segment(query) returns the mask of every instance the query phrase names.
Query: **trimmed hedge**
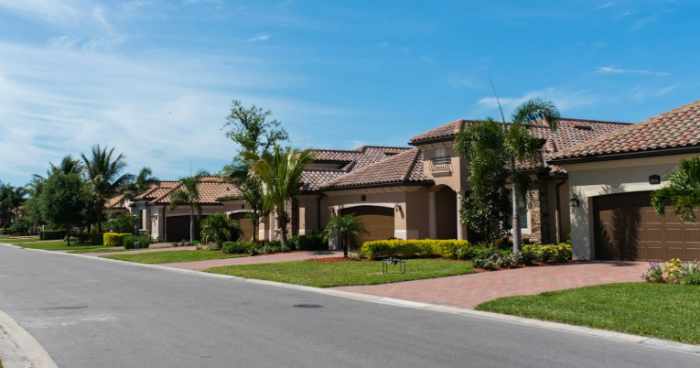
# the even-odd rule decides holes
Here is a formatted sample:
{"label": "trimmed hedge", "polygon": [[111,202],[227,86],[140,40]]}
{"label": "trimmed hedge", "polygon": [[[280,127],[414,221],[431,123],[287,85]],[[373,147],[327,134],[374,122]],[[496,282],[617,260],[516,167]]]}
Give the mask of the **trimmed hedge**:
{"label": "trimmed hedge", "polygon": [[466,259],[471,258],[469,242],[464,240],[436,240],[432,239],[418,240],[382,240],[365,242],[360,249],[361,256],[371,259],[379,259],[391,257],[406,258],[426,258],[437,257],[457,259]]}
{"label": "trimmed hedge", "polygon": [[123,245],[123,239],[127,236],[132,235],[128,233],[118,233],[108,232],[103,234],[103,245],[107,247],[118,247]]}
{"label": "trimmed hedge", "polygon": [[244,241],[236,241],[232,242],[225,242],[222,247],[222,252],[226,254],[245,254],[252,253],[250,252],[259,246],[254,242]]}
{"label": "trimmed hedge", "polygon": [[524,263],[528,264],[540,262],[541,263],[566,263],[572,261],[572,245],[567,243],[563,243],[559,244],[552,244],[544,245],[540,244],[532,245],[526,245],[521,248],[521,253]]}
{"label": "trimmed hedge", "polygon": [[149,248],[151,242],[151,238],[146,235],[136,235],[128,234],[122,238],[122,243],[125,249],[131,250],[132,249],[144,249]]}
{"label": "trimmed hedge", "polygon": [[66,231],[62,230],[46,230],[48,231],[44,231],[40,232],[40,240],[61,240],[65,238],[67,233]]}

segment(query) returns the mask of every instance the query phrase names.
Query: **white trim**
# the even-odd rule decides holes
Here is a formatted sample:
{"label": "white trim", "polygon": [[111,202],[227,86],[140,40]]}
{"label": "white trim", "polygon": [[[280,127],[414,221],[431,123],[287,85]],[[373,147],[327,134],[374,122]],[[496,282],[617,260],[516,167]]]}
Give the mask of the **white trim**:
{"label": "white trim", "polygon": [[355,202],[357,203],[344,204],[336,206],[340,212],[344,209],[367,206],[372,207],[382,207],[386,208],[395,209],[399,202]]}
{"label": "white trim", "polygon": [[240,210],[236,210],[226,211],[225,214],[228,215],[229,215],[241,213],[252,213],[253,211],[249,209],[238,209]]}

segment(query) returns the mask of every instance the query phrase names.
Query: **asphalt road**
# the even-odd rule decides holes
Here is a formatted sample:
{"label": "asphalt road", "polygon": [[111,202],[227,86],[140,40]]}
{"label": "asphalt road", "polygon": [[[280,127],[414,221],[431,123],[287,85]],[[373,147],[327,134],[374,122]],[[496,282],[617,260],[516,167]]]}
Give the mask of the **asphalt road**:
{"label": "asphalt road", "polygon": [[144,367],[148,368],[175,367],[402,367],[500,367],[694,367],[700,367],[700,358],[689,354],[664,351],[644,346],[472,317],[465,317],[350,300],[308,292],[106,262],[69,256],[0,247],[0,308],[36,337],[60,367],[73,368]]}

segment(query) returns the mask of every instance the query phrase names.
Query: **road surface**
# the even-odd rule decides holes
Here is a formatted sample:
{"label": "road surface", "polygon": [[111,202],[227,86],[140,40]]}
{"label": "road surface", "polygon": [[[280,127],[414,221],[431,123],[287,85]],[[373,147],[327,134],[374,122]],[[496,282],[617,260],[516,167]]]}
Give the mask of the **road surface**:
{"label": "road surface", "polygon": [[60,367],[73,368],[145,367],[149,368],[198,367],[382,367],[432,367],[616,367],[700,367],[700,358],[695,355],[666,351],[634,344],[480,318],[460,316],[357,301],[302,291],[136,266],[0,246],[0,309],[8,313],[40,342]]}

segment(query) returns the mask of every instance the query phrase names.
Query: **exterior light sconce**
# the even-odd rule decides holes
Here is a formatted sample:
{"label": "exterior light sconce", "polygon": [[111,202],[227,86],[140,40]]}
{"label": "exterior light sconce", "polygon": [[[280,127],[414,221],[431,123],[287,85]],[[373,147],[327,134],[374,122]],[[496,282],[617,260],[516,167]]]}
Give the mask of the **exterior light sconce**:
{"label": "exterior light sconce", "polygon": [[658,185],[661,183],[661,179],[660,175],[655,175],[657,174],[649,176],[649,184],[654,185]]}
{"label": "exterior light sconce", "polygon": [[572,208],[576,208],[580,207],[580,201],[577,195],[575,194],[573,194],[570,200],[570,205]]}
{"label": "exterior light sconce", "polygon": [[403,218],[404,214],[403,216],[403,210],[401,205],[400,204],[396,204],[394,208],[395,210],[395,212],[400,213],[402,218]]}

